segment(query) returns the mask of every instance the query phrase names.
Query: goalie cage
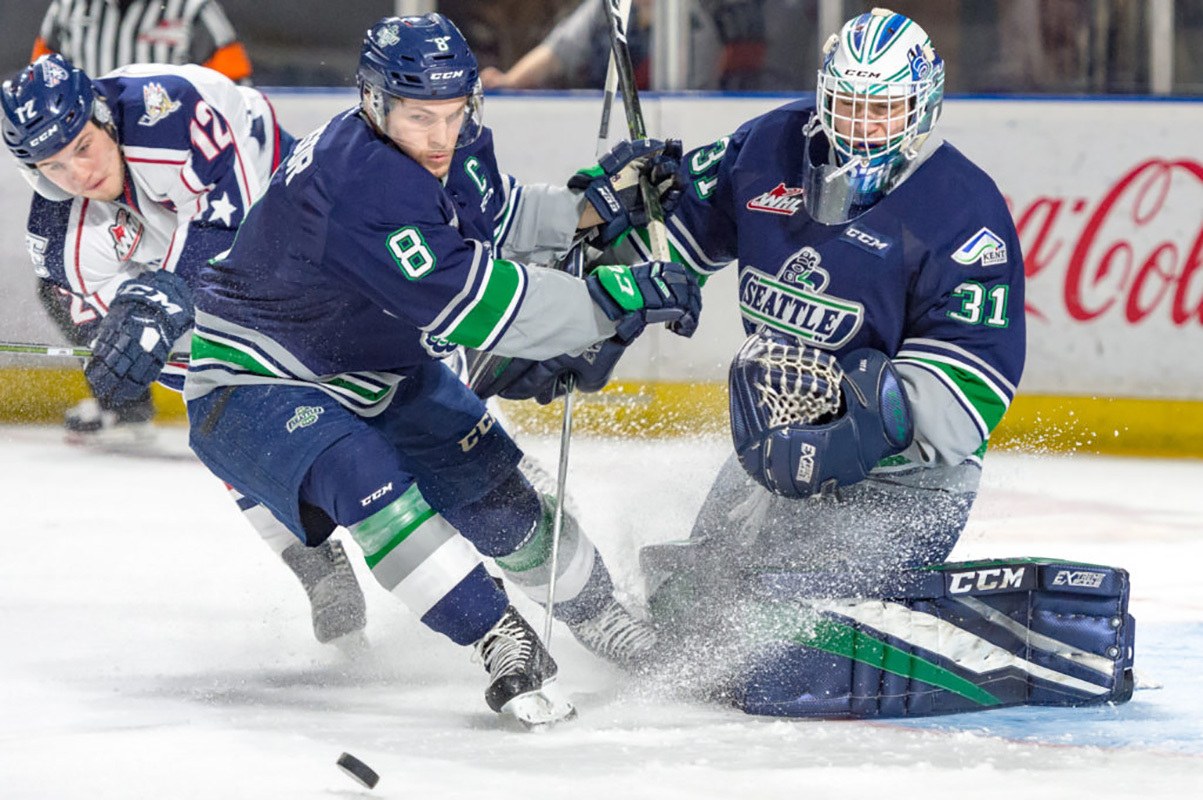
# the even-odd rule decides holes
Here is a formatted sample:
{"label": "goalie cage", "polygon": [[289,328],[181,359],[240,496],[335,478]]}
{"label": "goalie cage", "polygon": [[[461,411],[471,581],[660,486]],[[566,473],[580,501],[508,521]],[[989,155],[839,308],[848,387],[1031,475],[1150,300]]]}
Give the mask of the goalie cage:
{"label": "goalie cage", "polygon": [[765,571],[746,576],[743,623],[747,661],[729,697],[748,714],[821,718],[894,718],[968,712],[1022,705],[1079,706],[1126,702],[1133,690],[1134,620],[1128,613],[1129,575],[1122,569],[1050,559],[1023,558],[946,564],[903,572],[891,590],[867,597],[823,597],[822,587],[835,585],[828,574]]}

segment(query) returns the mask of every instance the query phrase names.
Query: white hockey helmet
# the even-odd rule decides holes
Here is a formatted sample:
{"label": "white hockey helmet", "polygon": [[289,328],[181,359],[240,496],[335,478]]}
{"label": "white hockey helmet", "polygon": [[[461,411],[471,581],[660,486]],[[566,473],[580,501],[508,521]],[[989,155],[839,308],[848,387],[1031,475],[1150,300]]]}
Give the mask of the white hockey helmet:
{"label": "white hockey helmet", "polygon": [[[918,156],[922,144],[938,120],[943,98],[944,62],[934,50],[926,32],[910,18],[886,9],[878,8],[851,19],[824,44],[822,65],[818,72],[816,98],[819,122],[839,164],[847,174],[856,205],[869,205],[889,190],[907,163]],[[878,124],[889,120],[888,128]]]}

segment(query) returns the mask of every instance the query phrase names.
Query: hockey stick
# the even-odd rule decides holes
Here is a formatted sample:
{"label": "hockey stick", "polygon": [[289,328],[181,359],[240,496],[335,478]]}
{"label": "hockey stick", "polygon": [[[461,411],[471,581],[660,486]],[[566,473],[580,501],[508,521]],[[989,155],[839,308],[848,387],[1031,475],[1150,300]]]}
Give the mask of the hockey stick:
{"label": "hockey stick", "polygon": [[[550,651],[551,636],[554,617],[553,611],[558,568],[559,548],[562,533],[568,460],[573,417],[575,378],[570,375],[565,378],[565,388],[556,489],[551,548],[549,556],[549,577],[543,635],[544,646]],[[604,90],[602,115],[600,121],[595,153],[598,158],[604,153],[609,136],[610,120],[616,88],[619,82],[618,67],[613,49],[609,59]],[[579,242],[569,254],[565,270],[579,277],[584,274],[584,244]],[[618,14],[624,25],[629,15],[631,0],[614,0],[615,9],[606,12]]]}
{"label": "hockey stick", "polygon": [[[604,88],[603,107],[599,128],[598,139],[594,154],[600,159],[606,150],[606,144],[609,137],[610,121],[614,98],[618,88],[618,70],[613,53],[611,52],[608,65]],[[618,7],[617,12],[622,20],[628,20],[631,3],[631,0],[618,0]]]}
{"label": "hockey stick", "polygon": [[[93,354],[91,348],[48,345],[44,344],[0,341],[0,353],[13,353],[48,357],[86,359],[91,358]],[[168,361],[176,363],[187,363],[190,359],[190,354],[185,352],[174,352],[169,354]]]}
{"label": "hockey stick", "polygon": [[[631,140],[647,139],[647,135],[636,84],[627,40],[628,20],[621,10],[624,3],[629,7],[628,0],[602,0],[609,23],[608,27],[611,44],[611,64],[616,67],[618,84],[621,91]],[[642,196],[650,219],[647,228],[653,258],[659,260],[669,260],[671,256],[668,244],[663,212],[658,195],[648,179],[644,178],[640,180]]]}

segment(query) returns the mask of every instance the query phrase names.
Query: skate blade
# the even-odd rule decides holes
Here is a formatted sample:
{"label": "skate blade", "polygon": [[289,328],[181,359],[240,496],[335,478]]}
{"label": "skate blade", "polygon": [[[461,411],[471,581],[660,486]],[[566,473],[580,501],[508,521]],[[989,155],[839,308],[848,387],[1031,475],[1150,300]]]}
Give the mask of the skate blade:
{"label": "skate blade", "polygon": [[500,713],[512,717],[529,730],[542,729],[558,723],[568,721],[575,718],[577,713],[572,703],[562,696],[554,685],[545,684],[542,689],[518,695],[502,706]]}
{"label": "skate blade", "polygon": [[91,432],[67,431],[65,437],[66,442],[71,445],[91,448],[96,450],[127,454],[137,454],[142,451],[151,448],[156,444],[157,432],[150,423],[139,423]]}
{"label": "skate blade", "polygon": [[336,648],[346,659],[355,660],[363,657],[371,651],[371,645],[364,631],[360,629],[335,638],[326,643]]}

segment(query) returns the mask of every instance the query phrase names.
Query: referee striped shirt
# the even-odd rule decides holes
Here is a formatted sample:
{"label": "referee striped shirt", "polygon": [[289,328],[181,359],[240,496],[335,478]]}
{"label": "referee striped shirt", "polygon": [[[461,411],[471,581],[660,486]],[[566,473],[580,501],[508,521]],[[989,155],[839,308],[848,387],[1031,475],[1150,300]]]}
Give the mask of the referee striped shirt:
{"label": "referee striped shirt", "polygon": [[214,0],[52,0],[34,46],[31,61],[51,51],[62,54],[91,76],[98,77],[118,67],[135,63],[200,64],[220,72],[235,81],[247,82],[252,70],[248,57],[225,13]]}

